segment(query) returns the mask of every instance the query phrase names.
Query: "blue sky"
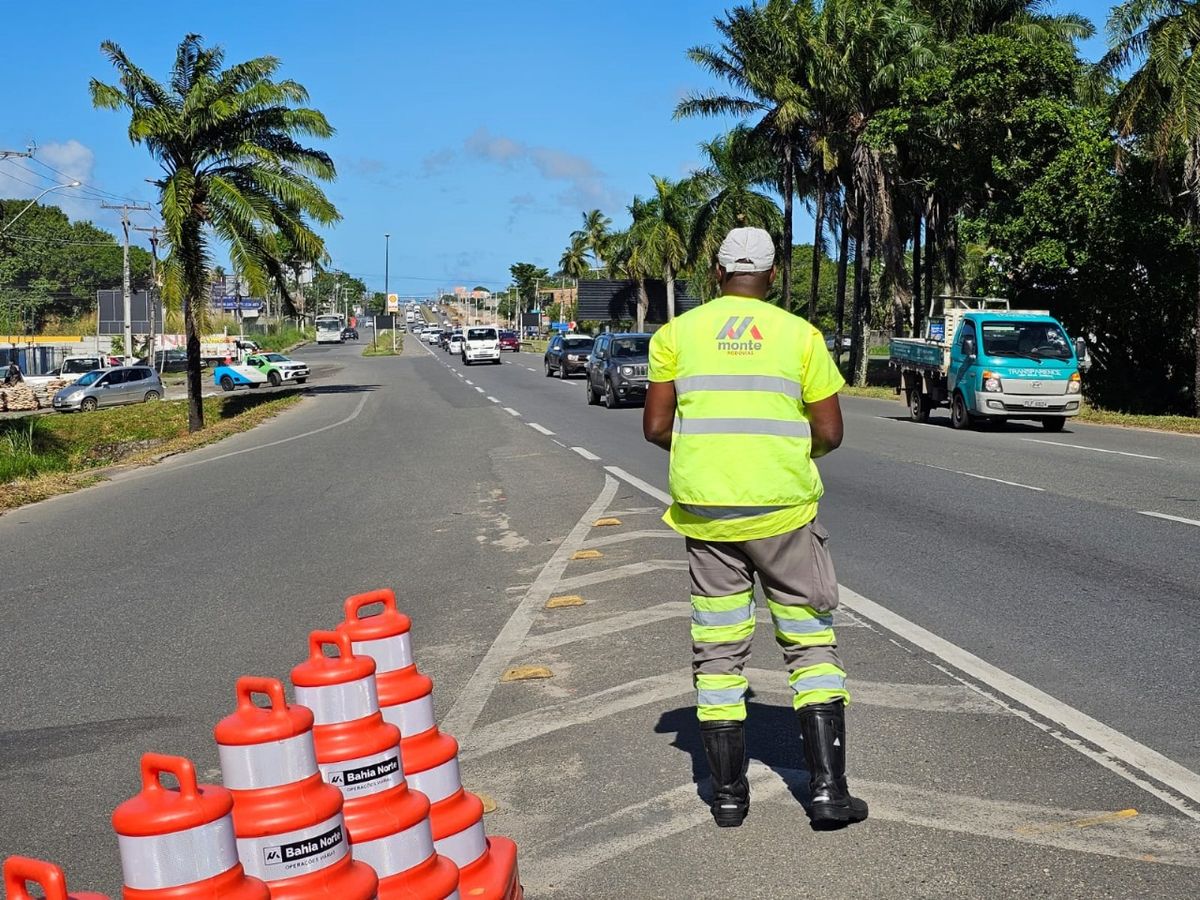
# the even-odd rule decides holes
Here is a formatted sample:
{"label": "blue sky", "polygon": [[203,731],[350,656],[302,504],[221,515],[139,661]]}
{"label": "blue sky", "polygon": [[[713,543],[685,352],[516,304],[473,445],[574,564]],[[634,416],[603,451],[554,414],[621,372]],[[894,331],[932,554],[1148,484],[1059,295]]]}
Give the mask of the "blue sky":
{"label": "blue sky", "polygon": [[[143,180],[157,173],[144,149],[129,144],[121,114],[91,109],[88,78],[114,79],[97,45],[112,38],[149,72],[164,78],[180,36],[191,30],[226,48],[228,62],[268,53],[282,58],[284,75],[302,82],[339,132],[326,146],[338,166],[339,178],[327,189],[345,218],[326,238],[334,264],[383,289],[384,232],[390,232],[390,289],[420,296],[459,284],[504,287],[512,261],[531,261],[553,270],[582,210],[598,206],[622,224],[630,197],[650,189],[649,173],[680,178],[701,159],[697,145],[722,130],[719,121],[673,121],[673,107],[686,92],[710,86],[709,78],[684,57],[687,47],[716,39],[711,20],[730,4],[716,0],[520,0],[442,4],[349,0],[333,3],[208,0],[205,4],[123,3],[106,5],[70,0],[47,7],[11,3],[2,18],[10,39],[0,60],[0,149],[21,149],[36,140],[38,161],[86,184],[85,190],[52,194],[70,214],[115,229],[117,215],[99,208],[106,195],[153,202],[153,191]],[[61,177],[42,165],[20,160],[0,163],[0,196],[32,196]],[[1083,13],[1102,29],[1110,4],[1093,0],[1061,0],[1054,9]],[[1089,59],[1103,52],[1102,34],[1081,49]],[[812,221],[801,211],[797,216],[798,239],[803,241]],[[153,224],[152,214],[139,214],[137,223]]]}

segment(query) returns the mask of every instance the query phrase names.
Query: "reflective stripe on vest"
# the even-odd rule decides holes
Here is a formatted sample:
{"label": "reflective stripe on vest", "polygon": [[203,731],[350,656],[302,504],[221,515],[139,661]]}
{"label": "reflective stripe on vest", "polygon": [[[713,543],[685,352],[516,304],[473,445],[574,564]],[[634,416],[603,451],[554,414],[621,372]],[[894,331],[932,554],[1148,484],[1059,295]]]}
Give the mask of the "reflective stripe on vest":
{"label": "reflective stripe on vest", "polygon": [[352,642],[353,655],[365,655],[373,658],[377,666],[377,675],[401,669],[413,664],[413,658],[409,633],[404,633],[386,638]]}
{"label": "reflective stripe on vest", "polygon": [[232,790],[254,790],[298,782],[318,772],[312,733],[307,731],[291,738],[259,744],[239,745],[218,745],[223,785]]}
{"label": "reflective stripe on vest", "polygon": [[772,376],[718,375],[699,375],[678,378],[674,383],[677,396],[695,391],[748,391],[780,393],[798,400],[802,398],[802,385],[788,378]]}
{"label": "reflective stripe on vest", "polygon": [[315,825],[282,834],[237,839],[237,853],[247,874],[268,882],[281,880],[325,869],[341,860],[350,851],[341,812]]}
{"label": "reflective stripe on vest", "polygon": [[395,787],[405,782],[398,746],[375,754],[359,758],[320,764],[319,768],[324,781],[339,788],[346,798],[375,794]]}
{"label": "reflective stripe on vest", "polygon": [[341,684],[313,687],[295,686],[296,702],[307,707],[313,712],[315,724],[320,725],[352,721],[371,715],[379,710],[375,676],[371,676]]}
{"label": "reflective stripe on vest", "polygon": [[435,722],[432,695],[426,695],[411,701],[386,707],[382,710],[385,721],[400,728],[402,737],[407,738],[420,734],[434,727]]}
{"label": "reflective stripe on vest", "polygon": [[406,871],[428,860],[435,852],[429,819],[427,815],[422,821],[402,831],[373,840],[352,845],[352,854],[355,859],[368,864],[375,870],[381,879]]}
{"label": "reflective stripe on vest", "polygon": [[767,435],[785,437],[810,438],[810,428],[808,422],[801,420],[793,421],[755,418],[686,418],[676,417],[673,429],[676,434],[687,435],[714,435],[718,434],[739,435]]}
{"label": "reflective stripe on vest", "polygon": [[435,848],[438,853],[450,859],[459,867],[464,867],[480,858],[487,850],[486,835],[482,821],[480,821],[460,832],[435,841]]}
{"label": "reflective stripe on vest", "polygon": [[445,763],[421,772],[410,772],[408,776],[410,787],[426,795],[431,803],[437,803],[455,794],[461,787],[461,779],[458,760],[456,755]]}
{"label": "reflective stripe on vest", "polygon": [[154,836],[135,836],[117,835],[124,883],[129,888],[141,890],[166,889],[195,883],[217,876],[235,867],[239,858],[231,816],[227,815],[213,822],[190,829]]}
{"label": "reflective stripe on vest", "polygon": [[716,520],[724,520],[744,518],[761,515],[787,508],[779,505],[761,506],[709,506],[694,504],[679,503],[679,507],[690,514],[704,518]]}

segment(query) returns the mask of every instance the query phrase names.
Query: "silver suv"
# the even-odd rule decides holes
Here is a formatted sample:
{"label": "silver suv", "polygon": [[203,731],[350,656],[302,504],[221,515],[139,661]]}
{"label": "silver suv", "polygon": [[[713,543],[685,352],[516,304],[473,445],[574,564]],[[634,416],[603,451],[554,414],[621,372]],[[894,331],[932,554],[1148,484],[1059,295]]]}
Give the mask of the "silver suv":
{"label": "silver suv", "polygon": [[96,370],[86,373],[75,382],[57,392],[52,399],[52,407],[58,411],[92,411],[99,407],[160,400],[165,392],[163,384],[155,370],[148,366],[125,366]]}

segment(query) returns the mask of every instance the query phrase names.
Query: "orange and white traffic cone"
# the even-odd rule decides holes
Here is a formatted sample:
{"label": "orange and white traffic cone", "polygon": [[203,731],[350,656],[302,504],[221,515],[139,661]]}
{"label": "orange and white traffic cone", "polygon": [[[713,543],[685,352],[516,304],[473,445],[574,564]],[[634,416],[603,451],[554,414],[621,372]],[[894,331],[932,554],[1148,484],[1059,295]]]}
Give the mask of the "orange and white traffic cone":
{"label": "orange and white traffic cone", "polygon": [[[380,877],[379,900],[406,900],[412,898],[435,900],[458,897],[459,873],[455,863],[435,852],[429,817],[430,804],[425,796],[408,788],[400,758],[400,730],[382,719],[376,694],[375,663],[370,657],[354,655],[347,634],[317,631],[309,636],[309,658],[291,671],[298,703],[311,707],[315,716],[314,739],[317,763],[323,778],[341,791],[345,799],[344,814],[354,857],[372,865]],[[338,657],[326,657],[322,650],[327,645],[338,646]]]}
{"label": "orange and white traffic cone", "polygon": [[[142,790],[118,806],[111,818],[117,835],[124,881],[123,899],[131,900],[269,900],[268,888],[259,879],[247,876],[239,859],[231,815],[233,802],[230,793],[217,785],[198,785],[194,765],[186,758],[147,752],[141,759]],[[160,780],[163,774],[173,775],[179,784],[177,789],[166,788]]]}
{"label": "orange and white traffic cone", "polygon": [[[432,703],[432,681],[417,670],[410,646],[411,619],[398,611],[393,590],[383,589],[349,597],[345,602],[345,619],[336,627],[350,638],[353,652],[375,657],[379,670],[376,676],[380,704],[384,719],[401,727],[401,757],[411,787],[424,793],[431,802],[432,831],[436,850],[459,865],[461,895],[486,900],[519,900],[523,896],[517,864],[517,846],[506,837],[487,837],[483,825],[483,806],[479,798],[463,789],[460,778],[457,741],[437,728]],[[384,606],[379,614],[363,617],[362,609],[378,602]]]}
{"label": "orange and white traffic cone", "polygon": [[[60,867],[51,863],[20,856],[12,856],[5,860],[3,867],[3,883],[7,900],[36,900],[39,896],[47,900],[110,900],[104,895],[92,892],[74,893],[67,892],[65,875]],[[32,881],[41,890],[39,895],[29,893],[29,885]]]}
{"label": "orange and white traffic cone", "polygon": [[[366,900],[375,896],[378,879],[370,867],[352,858],[343,815],[343,800],[339,791],[321,780],[313,743],[313,713],[302,706],[287,706],[282,683],[270,678],[242,677],[237,682],[237,709],[214,727],[224,783],[233,796],[233,819],[239,855],[246,870],[266,882],[273,900],[308,900],[312,898],[344,898],[348,900]],[[263,709],[253,702],[254,695],[266,695],[271,705]]]}

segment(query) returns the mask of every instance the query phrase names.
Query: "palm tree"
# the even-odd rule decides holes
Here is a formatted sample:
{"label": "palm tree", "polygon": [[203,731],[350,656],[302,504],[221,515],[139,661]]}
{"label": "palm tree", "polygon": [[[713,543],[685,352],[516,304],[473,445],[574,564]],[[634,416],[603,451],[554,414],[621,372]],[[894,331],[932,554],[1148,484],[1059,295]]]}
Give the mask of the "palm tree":
{"label": "palm tree", "polygon": [[586,276],[589,270],[589,242],[587,236],[579,232],[574,232],[571,237],[571,243],[564,251],[559,262],[559,269],[565,275],[577,280]]}
{"label": "palm tree", "polygon": [[610,234],[610,247],[609,268],[611,277],[619,277],[634,281],[637,287],[638,295],[636,315],[636,331],[644,330],[649,301],[645,280],[654,274],[653,262],[650,258],[643,237],[648,228],[647,222],[655,217],[654,205],[657,200],[644,200],[636,195],[628,207],[631,219],[630,229]]}
{"label": "palm tree", "polygon": [[572,235],[573,240],[578,234],[586,237],[586,243],[593,255],[597,267],[602,269],[608,248],[609,233],[608,229],[612,221],[598,209],[594,209],[582,214],[583,218],[583,227]]}
{"label": "palm tree", "polygon": [[821,85],[805,85],[795,81],[795,74],[806,69],[801,56],[809,52],[808,42],[793,38],[788,25],[801,15],[797,8],[812,9],[812,0],[768,0],[765,6],[738,6],[713,22],[723,39],[720,46],[699,46],[689,49],[688,57],[713,75],[729,83],[734,92],[726,94],[711,93],[690,95],[677,105],[674,117],[713,116],[759,117],[752,129],[769,144],[777,163],[778,189],[783,200],[781,290],[786,303],[790,303],[793,206],[797,158],[803,145],[802,134],[813,103],[812,89],[824,89]]}
{"label": "palm tree", "polygon": [[659,176],[651,176],[656,190],[654,196],[640,208],[641,218],[630,227],[630,238],[637,242],[645,268],[657,269],[664,281],[666,292],[667,320],[672,321],[675,315],[675,279],[688,260],[688,250],[691,227],[690,208],[695,198],[695,185],[687,181],[678,182]]}
{"label": "palm tree", "polygon": [[133,63],[117,44],[107,40],[100,47],[120,75],[118,86],[91,79],[90,90],[95,107],[130,112],[130,142],[145,145],[164,173],[156,182],[168,253],[163,266],[165,299],[182,305],[187,342],[189,430],[203,428],[197,312],[207,300],[207,270],[210,241],[214,238],[228,246],[233,267],[247,279],[253,291],[265,291],[268,278],[274,280],[288,298],[283,261],[285,247],[308,260],[325,257],[324,244],[305,219],[328,225],[341,217],[313,179],[334,179],[335,165],[326,153],[298,144],[296,136],[330,137],[334,132],[322,112],[304,106],[309,94],[292,80],[273,81],[280,62],[275,57],[260,57],[223,68],[224,50],[205,47],[199,35],[189,34],[179,43],[168,83],[158,82]]}
{"label": "palm tree", "polygon": [[773,179],[773,166],[759,136],[744,124],[700,146],[708,164],[692,177],[696,195],[707,198],[696,211],[692,225],[689,253],[704,294],[711,295],[717,251],[728,231],[734,227],[755,226],[765,228],[777,237],[781,233],[783,221],[778,205],[767,195],[754,188]]}
{"label": "palm tree", "polygon": [[[1111,48],[1099,65],[1113,73],[1140,64],[1118,93],[1114,106],[1116,127],[1123,138],[1137,137],[1164,174],[1182,161],[1182,184],[1188,218],[1196,225],[1200,220],[1200,76],[1200,4],[1186,0],[1129,0],[1113,9],[1107,27]],[[1192,392],[1193,415],[1200,416],[1200,292],[1195,303],[1194,339],[1195,359]]]}

